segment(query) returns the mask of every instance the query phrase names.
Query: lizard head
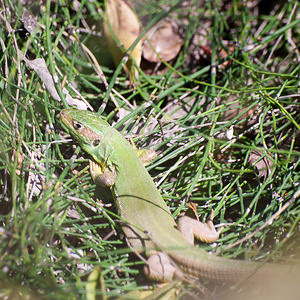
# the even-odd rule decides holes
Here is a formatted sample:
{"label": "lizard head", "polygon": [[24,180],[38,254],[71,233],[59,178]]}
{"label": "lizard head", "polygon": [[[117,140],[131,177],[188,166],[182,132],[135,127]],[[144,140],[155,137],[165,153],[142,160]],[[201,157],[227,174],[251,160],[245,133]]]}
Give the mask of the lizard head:
{"label": "lizard head", "polygon": [[61,119],[63,123],[67,128],[71,135],[76,139],[79,144],[87,153],[91,155],[94,160],[100,164],[103,164],[110,167],[110,158],[113,153],[112,148],[108,139],[109,134],[107,134],[110,129],[109,124],[102,118],[93,112],[87,111],[83,111],[76,109],[72,108],[70,109],[63,109],[60,114]]}

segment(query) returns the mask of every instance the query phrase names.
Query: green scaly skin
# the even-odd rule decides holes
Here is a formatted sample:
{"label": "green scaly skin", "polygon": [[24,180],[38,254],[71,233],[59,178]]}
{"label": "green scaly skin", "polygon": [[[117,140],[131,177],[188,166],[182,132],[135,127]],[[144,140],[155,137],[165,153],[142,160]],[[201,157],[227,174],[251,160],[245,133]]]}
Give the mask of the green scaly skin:
{"label": "green scaly skin", "polygon": [[131,247],[137,252],[145,252],[148,257],[156,249],[163,250],[171,259],[180,270],[177,274],[183,273],[201,278],[212,280],[235,282],[239,281],[255,272],[255,278],[261,278],[267,274],[271,274],[283,269],[281,265],[267,264],[262,265],[257,263],[218,257],[188,243],[182,233],[176,228],[176,224],[167,206],[161,196],[152,179],[137,155],[135,150],[119,132],[113,128],[103,119],[94,113],[75,109],[64,109],[60,115],[63,122],[82,148],[100,165],[103,173],[113,174],[114,181],[110,187],[120,218],[124,221],[123,230]]}

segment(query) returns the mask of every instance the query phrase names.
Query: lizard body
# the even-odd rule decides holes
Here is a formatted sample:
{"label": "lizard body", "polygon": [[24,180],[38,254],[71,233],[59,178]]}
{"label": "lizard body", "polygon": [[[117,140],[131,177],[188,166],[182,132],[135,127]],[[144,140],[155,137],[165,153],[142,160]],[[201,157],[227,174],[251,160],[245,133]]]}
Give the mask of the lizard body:
{"label": "lizard body", "polygon": [[[272,274],[283,267],[279,265],[266,263],[262,266],[258,263],[219,257],[192,245],[179,230],[168,208],[150,176],[131,145],[118,131],[113,128],[103,119],[93,112],[81,111],[74,109],[64,109],[60,115],[63,122],[84,150],[92,157],[91,168],[91,174],[95,182],[110,187],[115,202],[120,216],[123,221],[122,228],[129,244],[135,252],[145,252],[149,258],[145,273],[152,278],[164,281],[168,281],[181,277],[185,274],[191,275],[212,280],[235,282],[239,281],[255,272],[255,278],[261,279],[267,274]],[[217,240],[218,233],[215,238],[208,238],[208,240]],[[201,232],[196,235],[201,239]]]}

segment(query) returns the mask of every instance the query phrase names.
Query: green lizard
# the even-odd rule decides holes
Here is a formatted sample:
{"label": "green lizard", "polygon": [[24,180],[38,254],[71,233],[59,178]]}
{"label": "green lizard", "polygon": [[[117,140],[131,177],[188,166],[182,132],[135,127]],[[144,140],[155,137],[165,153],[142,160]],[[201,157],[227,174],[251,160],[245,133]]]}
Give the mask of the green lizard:
{"label": "green lizard", "polygon": [[98,184],[110,187],[120,217],[123,221],[122,227],[131,248],[137,252],[144,252],[148,258],[145,268],[145,272],[150,278],[162,281],[170,281],[176,278],[181,280],[186,274],[211,280],[235,282],[255,274],[254,278],[258,280],[269,274],[283,269],[287,271],[287,266],[266,263],[262,265],[258,263],[224,258],[211,254],[193,245],[194,237],[210,242],[216,240],[219,236],[210,220],[206,225],[188,217],[181,218],[177,226],[168,208],[150,176],[133,148],[125,138],[102,118],[92,112],[82,111],[75,109],[64,109],[60,115],[63,122],[82,148],[91,156],[90,167],[92,179]]}

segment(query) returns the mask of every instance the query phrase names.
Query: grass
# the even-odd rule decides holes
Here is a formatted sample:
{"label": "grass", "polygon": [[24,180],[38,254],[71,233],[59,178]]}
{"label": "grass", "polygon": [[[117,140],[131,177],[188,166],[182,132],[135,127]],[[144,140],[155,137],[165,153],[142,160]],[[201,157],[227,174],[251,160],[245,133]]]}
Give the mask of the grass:
{"label": "grass", "polygon": [[[139,148],[151,148],[159,152],[159,156],[147,167],[175,218],[188,209],[188,202],[194,203],[201,218],[208,219],[213,208],[215,216],[214,223],[225,225],[220,239],[212,245],[199,245],[222,256],[244,259],[299,262],[299,239],[300,201],[294,195],[299,189],[299,51],[297,47],[299,33],[299,2],[291,1],[275,5],[271,11],[234,1],[227,6],[207,1],[201,5],[196,1],[190,1],[184,8],[174,5],[173,1],[148,1],[145,5],[137,5],[136,10],[145,28],[166,15],[176,20],[182,29],[184,44],[175,61],[164,64],[167,70],[163,73],[146,74],[141,70],[138,82],[132,88],[121,66],[115,68],[107,63],[100,52],[105,46],[94,33],[102,33],[98,26],[85,31],[85,21],[89,26],[101,24],[103,3],[85,0],[78,11],[63,1],[49,2],[39,8],[40,31],[25,37],[21,20],[22,7],[5,0],[0,11],[0,67],[0,136],[1,140],[0,173],[0,295],[8,294],[12,299],[23,294],[49,299],[85,299],[88,274],[100,266],[107,296],[115,296],[132,290],[143,289],[154,284],[142,274],[143,263],[128,249],[119,227],[115,210],[108,192],[95,187],[88,172],[88,157],[64,132],[58,113],[70,103],[66,90],[76,103],[102,113],[113,126],[132,139]],[[33,69],[25,59],[43,58],[53,77],[56,91],[49,87],[49,82],[38,75],[41,68]],[[99,67],[87,52],[82,43],[89,49],[98,60]],[[101,294],[104,290],[103,286],[97,290]],[[203,53],[204,46],[210,50]],[[102,69],[107,84],[103,81]]]}

